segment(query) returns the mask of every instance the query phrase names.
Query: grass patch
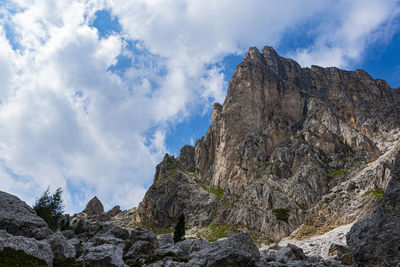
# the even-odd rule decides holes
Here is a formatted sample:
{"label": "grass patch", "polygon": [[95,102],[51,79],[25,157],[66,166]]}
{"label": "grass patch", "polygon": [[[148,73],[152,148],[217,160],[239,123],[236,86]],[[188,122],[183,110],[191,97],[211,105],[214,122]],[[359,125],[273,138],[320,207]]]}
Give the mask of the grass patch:
{"label": "grass patch", "polygon": [[221,224],[214,224],[212,223],[206,227],[201,230],[201,236],[205,239],[211,242],[213,242],[221,238],[228,237],[233,234],[235,234],[239,232],[237,229],[232,226]]}
{"label": "grass patch", "polygon": [[281,209],[273,209],[272,212],[278,220],[279,220],[283,221],[288,222],[289,216],[289,210],[284,208],[279,208]]}
{"label": "grass patch", "polygon": [[216,188],[210,187],[209,192],[215,195],[216,195],[217,199],[220,200],[224,197],[224,192],[222,188]]}
{"label": "grass patch", "polygon": [[199,186],[205,190],[206,191],[213,194],[217,197],[218,200],[221,200],[224,196],[224,192],[222,188],[216,188],[209,186],[208,186],[201,181],[199,180],[196,181],[196,182],[198,186]]}
{"label": "grass patch", "polygon": [[41,267],[48,267],[47,263],[43,260],[35,257],[29,254],[28,254],[21,250],[16,250],[12,248],[6,247],[1,251],[0,252],[0,267],[5,267],[24,266]]}
{"label": "grass patch", "polygon": [[376,197],[379,198],[383,197],[384,192],[382,191],[384,190],[378,189],[376,190],[369,190],[364,193],[364,195],[368,195],[372,194]]}
{"label": "grass patch", "polygon": [[337,176],[344,175],[346,172],[346,170],[330,170],[332,171],[328,171],[328,175],[333,175]]}

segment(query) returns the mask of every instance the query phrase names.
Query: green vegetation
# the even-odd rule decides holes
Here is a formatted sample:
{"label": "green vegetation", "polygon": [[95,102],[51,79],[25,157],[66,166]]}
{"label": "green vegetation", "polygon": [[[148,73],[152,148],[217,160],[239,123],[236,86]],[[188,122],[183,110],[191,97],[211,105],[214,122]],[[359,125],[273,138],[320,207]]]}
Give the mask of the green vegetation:
{"label": "green vegetation", "polygon": [[273,209],[272,212],[278,220],[282,220],[283,221],[288,222],[289,216],[289,210],[284,208],[279,208],[281,209]]}
{"label": "green vegetation", "polygon": [[299,135],[300,142],[302,143],[306,143],[306,141],[304,136],[301,132]]}
{"label": "green vegetation", "polygon": [[236,198],[234,199],[238,200],[242,197],[241,196],[237,194],[233,194],[233,198]]}
{"label": "green vegetation", "polygon": [[384,192],[382,191],[384,190],[378,189],[376,190],[369,190],[365,192],[365,195],[369,195],[372,194],[376,197],[379,198],[383,197]]}
{"label": "green vegetation", "polygon": [[222,188],[216,188],[210,187],[209,190],[209,192],[215,195],[216,195],[217,199],[220,200],[224,197],[224,192]]}
{"label": "green vegetation", "polygon": [[328,175],[333,175],[337,176],[344,175],[346,172],[346,170],[330,170],[332,171],[328,171]]}
{"label": "green vegetation", "polygon": [[[37,214],[39,216],[44,219],[51,229],[55,230],[61,227],[63,208],[63,201],[61,197],[62,193],[62,189],[58,188],[54,194],[50,196],[49,188],[42,194],[42,196],[38,199],[37,199],[35,204],[33,208]],[[64,223],[62,226],[65,227]]]}
{"label": "green vegetation", "polygon": [[228,237],[233,234],[235,234],[239,232],[237,229],[232,226],[221,224],[213,224],[213,223],[202,229],[200,233],[203,238],[211,242],[213,242],[221,238]]}
{"label": "green vegetation", "polygon": [[175,227],[174,236],[173,235],[174,243],[176,243],[185,239],[184,237],[185,235],[185,217],[183,213],[178,217],[178,221]]}
{"label": "green vegetation", "polygon": [[0,267],[19,267],[17,266],[24,267],[48,267],[47,263],[43,260],[35,257],[29,254],[27,254],[23,251],[21,250],[17,250],[7,247],[6,247],[1,251],[0,252]]}
{"label": "green vegetation", "polygon": [[199,180],[196,181],[196,182],[198,186],[199,186],[205,190],[206,191],[215,195],[216,195],[217,199],[220,200],[224,197],[224,192],[222,188],[216,188],[209,186],[208,186],[201,181]]}

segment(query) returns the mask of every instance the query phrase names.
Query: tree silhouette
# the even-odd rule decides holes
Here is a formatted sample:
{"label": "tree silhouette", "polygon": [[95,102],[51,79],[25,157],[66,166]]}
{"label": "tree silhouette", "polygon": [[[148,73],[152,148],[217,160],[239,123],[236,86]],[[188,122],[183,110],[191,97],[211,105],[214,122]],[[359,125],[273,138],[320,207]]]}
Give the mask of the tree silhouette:
{"label": "tree silhouette", "polygon": [[49,188],[42,194],[42,196],[38,199],[37,199],[35,204],[33,208],[37,214],[39,216],[44,219],[51,229],[56,230],[59,226],[62,216],[64,206],[63,205],[63,201],[61,197],[62,193],[62,189],[58,188],[54,194],[50,196]]}
{"label": "tree silhouette", "polygon": [[181,214],[178,218],[178,219],[177,223],[175,227],[174,236],[173,238],[175,243],[179,242],[180,241],[184,240],[185,232],[185,217],[183,213],[181,213]]}

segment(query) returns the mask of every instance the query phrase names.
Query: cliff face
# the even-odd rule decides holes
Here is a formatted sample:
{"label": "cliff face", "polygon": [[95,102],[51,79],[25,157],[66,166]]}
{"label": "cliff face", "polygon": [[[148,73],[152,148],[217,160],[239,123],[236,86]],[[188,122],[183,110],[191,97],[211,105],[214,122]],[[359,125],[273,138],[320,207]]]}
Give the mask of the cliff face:
{"label": "cliff face", "polygon": [[255,48],[250,48],[242,63],[238,65],[230,82],[227,96],[223,105],[217,104],[213,106],[212,123],[206,135],[196,142],[195,147],[185,146],[177,159],[168,156],[158,165],[154,181],[138,209],[137,218],[141,224],[155,228],[167,228],[173,226],[178,215],[184,212],[191,226],[205,226],[211,224],[227,224],[269,238],[278,239],[288,235],[294,230],[302,226],[296,234],[301,237],[323,232],[336,226],[349,223],[369,213],[376,204],[380,192],[386,188],[395,156],[399,153],[400,105],[399,90],[390,88],[385,81],[371,78],[364,70],[351,71],[313,66],[309,68],[302,68],[293,60],[281,57],[270,47],[265,47],[261,53]]}

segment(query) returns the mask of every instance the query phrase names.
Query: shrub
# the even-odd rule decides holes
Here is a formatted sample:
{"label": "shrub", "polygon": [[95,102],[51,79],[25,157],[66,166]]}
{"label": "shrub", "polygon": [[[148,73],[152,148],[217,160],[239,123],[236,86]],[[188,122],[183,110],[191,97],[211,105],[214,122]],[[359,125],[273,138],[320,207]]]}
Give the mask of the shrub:
{"label": "shrub", "polygon": [[49,187],[36,202],[33,208],[37,214],[39,216],[44,219],[51,229],[55,230],[60,227],[60,222],[61,224],[63,210],[64,206],[63,205],[63,201],[61,197],[62,193],[62,189],[58,188],[54,194],[50,196]]}
{"label": "shrub", "polygon": [[185,232],[185,217],[183,213],[178,217],[178,221],[175,228],[174,235],[173,240],[174,238],[174,243],[176,243],[180,241],[184,240]]}
{"label": "shrub", "polygon": [[275,215],[278,220],[282,220],[283,221],[288,222],[289,214],[289,210],[284,208],[280,208],[282,209],[276,209],[272,210],[273,214]]}

